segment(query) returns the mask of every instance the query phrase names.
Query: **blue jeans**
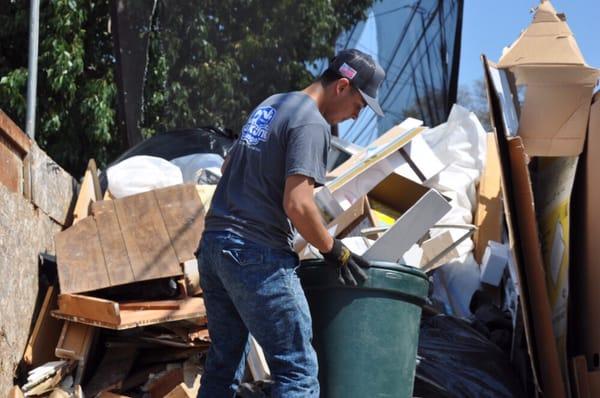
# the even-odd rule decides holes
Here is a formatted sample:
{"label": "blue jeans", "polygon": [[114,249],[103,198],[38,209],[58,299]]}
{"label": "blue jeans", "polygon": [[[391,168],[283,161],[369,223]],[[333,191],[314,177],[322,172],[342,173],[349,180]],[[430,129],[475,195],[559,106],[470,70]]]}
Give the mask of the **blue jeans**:
{"label": "blue jeans", "polygon": [[201,285],[206,307],[211,344],[206,361],[199,397],[204,398],[224,398],[233,397],[243,374],[248,346],[248,338],[250,332],[263,349],[274,383],[271,390],[271,397],[300,398],[319,398],[318,369],[316,354],[311,344],[312,336],[312,323],[307,302],[295,271],[299,263],[298,258],[291,252],[279,249],[273,249],[247,240],[229,232],[207,232],[203,235],[198,258]]}

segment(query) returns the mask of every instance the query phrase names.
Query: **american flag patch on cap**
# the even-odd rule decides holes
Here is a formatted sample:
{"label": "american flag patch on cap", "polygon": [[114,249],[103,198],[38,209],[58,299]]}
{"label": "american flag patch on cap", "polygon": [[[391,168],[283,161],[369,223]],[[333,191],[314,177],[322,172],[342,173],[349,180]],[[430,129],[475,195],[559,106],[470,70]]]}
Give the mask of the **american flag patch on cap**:
{"label": "american flag patch on cap", "polygon": [[339,67],[339,71],[342,76],[347,78],[349,79],[353,79],[354,77],[357,73],[358,72],[346,63],[344,63]]}

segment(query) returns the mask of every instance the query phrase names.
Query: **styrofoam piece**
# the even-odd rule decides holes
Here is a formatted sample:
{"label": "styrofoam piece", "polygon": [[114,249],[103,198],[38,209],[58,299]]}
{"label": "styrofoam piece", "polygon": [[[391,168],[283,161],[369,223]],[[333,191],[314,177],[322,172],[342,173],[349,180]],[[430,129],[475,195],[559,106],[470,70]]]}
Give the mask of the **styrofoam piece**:
{"label": "styrofoam piece", "polygon": [[483,256],[481,267],[481,281],[494,286],[499,286],[505,268],[508,262],[509,250],[507,246],[497,242],[489,241]]}

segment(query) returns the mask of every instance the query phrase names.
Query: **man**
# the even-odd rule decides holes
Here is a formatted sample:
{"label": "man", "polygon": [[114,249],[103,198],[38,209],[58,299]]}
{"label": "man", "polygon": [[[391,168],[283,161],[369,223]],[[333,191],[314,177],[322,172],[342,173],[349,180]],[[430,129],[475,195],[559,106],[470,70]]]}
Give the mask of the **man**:
{"label": "man", "polygon": [[368,275],[360,268],[369,265],[361,258],[353,254],[327,232],[313,198],[313,186],[325,183],[326,159],[330,142],[330,126],[356,116],[367,103],[379,116],[383,113],[376,99],[378,88],[384,77],[384,72],[371,57],[357,50],[345,50],[338,54],[321,77],[302,91],[273,95],[261,103],[251,114],[223,167],[223,173],[205,221],[205,229],[199,250],[199,268],[212,344],[208,353],[199,396],[203,398],[233,397],[243,373],[248,345],[248,333],[252,334],[263,349],[272,374],[271,397],[300,398],[319,397],[317,358],[311,343],[312,331],[309,309],[295,270],[300,262],[291,247],[295,227],[305,240],[320,250],[328,264],[337,268],[341,282],[355,285],[364,281]]}

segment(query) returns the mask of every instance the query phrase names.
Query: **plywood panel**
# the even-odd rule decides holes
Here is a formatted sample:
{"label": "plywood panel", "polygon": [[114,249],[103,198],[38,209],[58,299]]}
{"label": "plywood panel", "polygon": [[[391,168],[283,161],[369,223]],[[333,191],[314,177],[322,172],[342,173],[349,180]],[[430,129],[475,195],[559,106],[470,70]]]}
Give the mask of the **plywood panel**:
{"label": "plywood panel", "polygon": [[195,185],[191,184],[185,184],[187,185],[171,187],[154,191],[162,215],[170,238],[178,259],[180,263],[195,258],[194,254],[197,248],[204,226],[205,209],[196,190]]}
{"label": "plywood panel", "polygon": [[144,280],[178,275],[182,272],[159,208],[154,194],[150,192],[131,196],[114,201],[117,215],[129,257],[131,267],[136,280]]}
{"label": "plywood panel", "polygon": [[83,292],[111,285],[106,268],[96,224],[92,217],[86,217],[75,226],[55,235],[58,271],[61,293]]}
{"label": "plywood panel", "polygon": [[115,201],[108,201],[96,202],[93,207],[93,213],[96,223],[105,260],[105,264],[111,285],[125,284],[136,280],[134,273],[129,260],[129,257],[123,236],[120,227],[115,207]]}

